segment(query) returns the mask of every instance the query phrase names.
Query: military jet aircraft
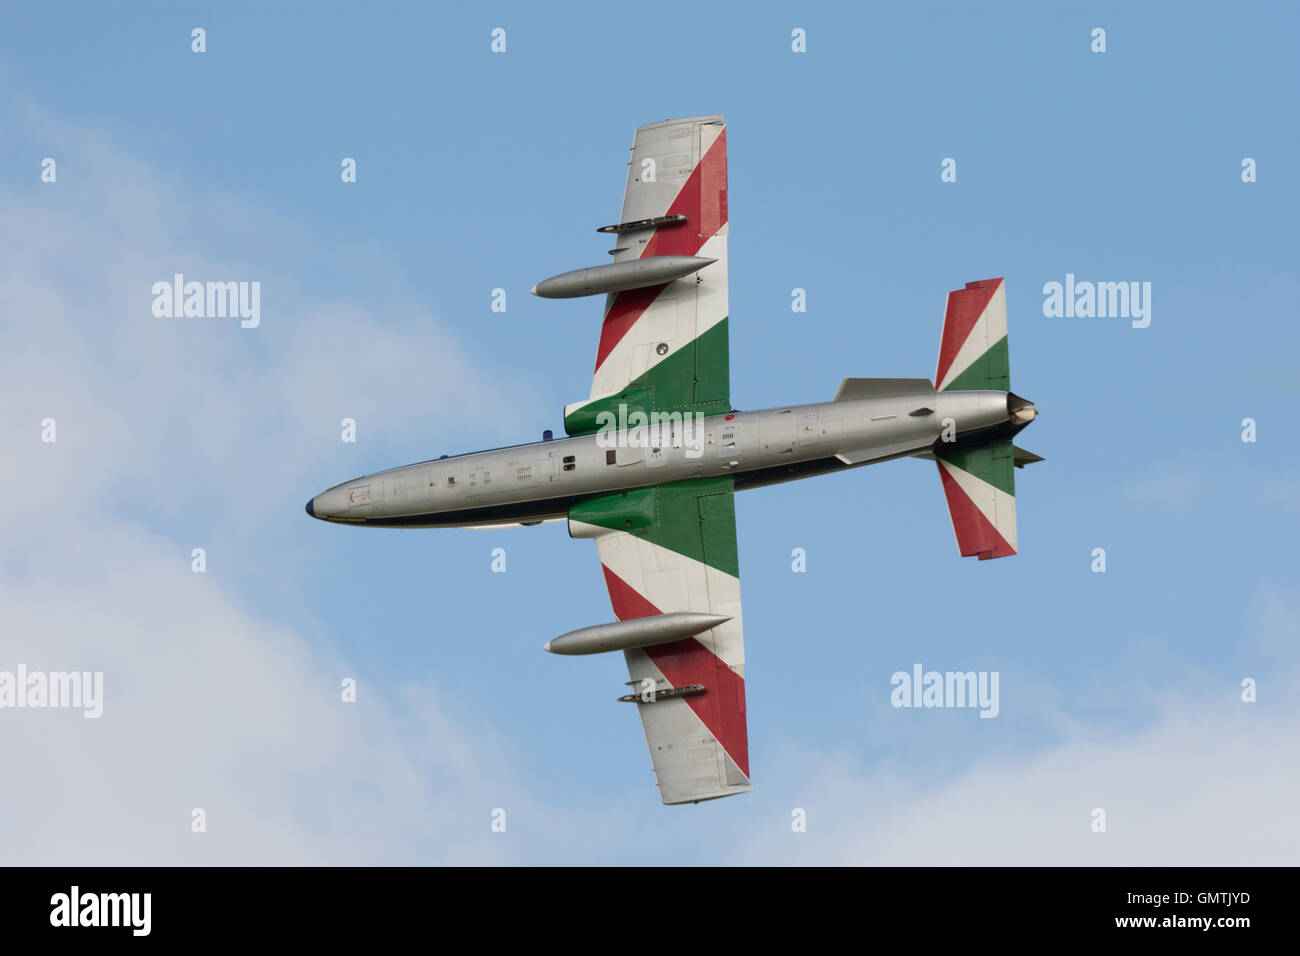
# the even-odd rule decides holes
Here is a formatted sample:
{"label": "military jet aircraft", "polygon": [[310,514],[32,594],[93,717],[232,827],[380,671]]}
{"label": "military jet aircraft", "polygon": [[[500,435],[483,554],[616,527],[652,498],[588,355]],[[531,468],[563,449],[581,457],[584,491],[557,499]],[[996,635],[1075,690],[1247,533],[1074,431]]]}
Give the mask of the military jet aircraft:
{"label": "military jet aircraft", "polygon": [[570,535],[595,541],[615,619],[554,638],[544,648],[557,655],[623,651],[633,691],[619,699],[634,705],[640,717],[664,804],[691,803],[750,791],[740,590],[733,492],[904,457],[935,459],[961,554],[986,559],[1013,555],[1017,547],[1013,468],[1042,459],[1013,446],[1012,438],[1036,416],[1035,406],[1010,391],[1004,280],[974,281],[948,295],[934,384],[927,378],[847,378],[830,402],[741,412],[732,407],[729,386],[727,253],[728,223],[726,133],[722,115],[666,120],[636,130],[620,219],[598,230],[613,237],[612,262],[558,275],[535,285],[533,293],[548,298],[606,295],[590,396],[564,409],[565,438],[440,458],[353,479],[318,494],[306,506],[307,514],[326,521],[369,527],[483,527],[567,521]]}

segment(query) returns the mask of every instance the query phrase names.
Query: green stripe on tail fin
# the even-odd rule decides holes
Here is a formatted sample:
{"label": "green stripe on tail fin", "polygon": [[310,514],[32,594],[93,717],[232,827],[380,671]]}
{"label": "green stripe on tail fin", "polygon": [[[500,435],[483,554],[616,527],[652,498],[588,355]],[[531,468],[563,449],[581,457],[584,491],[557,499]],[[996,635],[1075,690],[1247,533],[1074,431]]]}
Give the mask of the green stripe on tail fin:
{"label": "green stripe on tail fin", "polygon": [[967,283],[964,288],[950,292],[948,296],[935,381],[937,390],[1010,390],[1006,308],[1004,279],[998,278]]}
{"label": "green stripe on tail fin", "polygon": [[1016,554],[1017,541],[1014,478],[1015,448],[1009,440],[976,447],[944,449],[935,454],[960,553],[964,556],[978,555],[981,560]]}

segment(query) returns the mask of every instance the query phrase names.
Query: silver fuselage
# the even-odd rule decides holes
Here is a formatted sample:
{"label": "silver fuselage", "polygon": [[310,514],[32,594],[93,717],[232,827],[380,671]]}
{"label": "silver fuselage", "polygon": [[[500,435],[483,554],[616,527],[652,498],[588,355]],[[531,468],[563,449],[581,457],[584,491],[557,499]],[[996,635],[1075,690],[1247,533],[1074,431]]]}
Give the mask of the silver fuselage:
{"label": "silver fuselage", "polygon": [[930,451],[940,439],[961,441],[1009,426],[1008,393],[1001,391],[914,392],[905,394],[726,414],[703,418],[698,428],[677,424],[647,435],[647,430],[630,429],[519,445],[417,463],[353,479],[320,493],[307,506],[308,513],[323,520],[380,527],[470,527],[535,523],[564,518],[573,503],[603,494],[687,479],[731,475],[740,490]]}

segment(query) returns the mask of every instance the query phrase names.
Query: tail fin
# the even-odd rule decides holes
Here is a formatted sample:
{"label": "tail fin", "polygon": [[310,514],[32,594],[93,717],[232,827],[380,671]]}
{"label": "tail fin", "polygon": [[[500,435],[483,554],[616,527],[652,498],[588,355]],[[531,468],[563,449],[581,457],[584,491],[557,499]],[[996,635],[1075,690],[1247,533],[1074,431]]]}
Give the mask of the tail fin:
{"label": "tail fin", "polygon": [[[978,555],[980,560],[1015,555],[1017,550],[1014,468],[1043,459],[1015,447],[1009,438],[984,443],[936,449],[935,455],[961,556]],[[967,283],[965,288],[949,293],[935,379],[938,391],[963,390],[993,390],[1010,392],[1005,284],[1002,277]],[[1014,400],[1033,410],[1027,402],[1012,395]],[[1023,420],[1022,426],[1032,419],[1032,414]]]}
{"label": "tail fin", "polygon": [[1002,278],[968,282],[964,289],[952,291],[948,297],[935,381],[937,390],[991,390],[1010,391],[1005,284]]}
{"label": "tail fin", "polygon": [[946,449],[937,453],[938,467],[961,556],[979,555],[980,560],[1017,554],[1017,538],[1013,462],[1013,445],[1009,440],[977,447]]}

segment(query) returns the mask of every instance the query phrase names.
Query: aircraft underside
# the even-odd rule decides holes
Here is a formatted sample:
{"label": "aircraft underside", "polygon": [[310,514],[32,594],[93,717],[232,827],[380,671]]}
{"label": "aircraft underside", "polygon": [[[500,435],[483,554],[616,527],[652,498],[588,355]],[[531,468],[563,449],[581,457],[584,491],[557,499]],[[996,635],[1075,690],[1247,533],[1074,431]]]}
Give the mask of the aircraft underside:
{"label": "aircraft underside", "polygon": [[700,116],[648,124],[635,132],[620,218],[597,231],[613,241],[612,261],[559,274],[534,285],[533,294],[554,300],[604,295],[604,309],[589,397],[565,407],[563,438],[426,461],[353,479],[328,489],[307,502],[307,514],[334,523],[374,527],[477,527],[567,521],[570,536],[594,541],[615,621],[583,626],[547,641],[543,649],[557,656],[622,651],[630,679],[615,700],[633,705],[640,719],[663,803],[695,803],[751,790],[747,732],[744,647],[733,493],[904,457],[934,460],[960,553],[985,559],[1014,555],[1018,547],[1013,469],[1040,459],[1011,441],[1038,413],[1033,405],[1010,391],[1005,284],[1001,278],[972,282],[948,295],[935,376],[928,378],[847,378],[829,402],[737,413],[731,404],[729,362],[727,151],[722,116]]}

